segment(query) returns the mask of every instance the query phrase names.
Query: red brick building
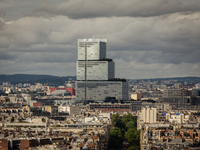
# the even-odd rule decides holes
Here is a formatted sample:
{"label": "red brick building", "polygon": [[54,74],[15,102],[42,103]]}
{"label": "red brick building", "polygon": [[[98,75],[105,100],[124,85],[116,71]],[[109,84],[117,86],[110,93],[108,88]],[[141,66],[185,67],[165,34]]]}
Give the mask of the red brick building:
{"label": "red brick building", "polygon": [[36,145],[36,140],[32,139],[33,140],[30,140],[26,139],[28,140],[24,139],[26,140],[21,140],[20,149],[21,150],[25,150],[27,148],[31,147],[35,147]]}
{"label": "red brick building", "polygon": [[7,139],[0,139],[0,150],[8,150],[8,143]]}

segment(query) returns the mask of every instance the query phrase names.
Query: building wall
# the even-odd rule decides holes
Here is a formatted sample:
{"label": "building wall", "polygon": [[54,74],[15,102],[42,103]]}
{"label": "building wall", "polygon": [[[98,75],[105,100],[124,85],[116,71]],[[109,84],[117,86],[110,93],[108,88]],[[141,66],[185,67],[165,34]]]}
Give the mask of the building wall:
{"label": "building wall", "polygon": [[52,143],[63,143],[64,145],[64,138],[52,138]]}
{"label": "building wall", "polygon": [[181,89],[165,89],[164,92],[164,97],[167,97],[165,98],[170,97],[180,97],[181,95]]}
{"label": "building wall", "polygon": [[40,103],[33,103],[33,106],[36,107],[41,107],[43,105]]}
{"label": "building wall", "polygon": [[122,100],[129,100],[128,86],[128,82],[122,82]]}
{"label": "building wall", "polygon": [[20,149],[21,150],[25,150],[27,148],[31,147],[35,147],[36,145],[36,140],[21,140]]}
{"label": "building wall", "polygon": [[135,93],[133,94],[131,94],[131,99],[136,100],[137,100],[137,94]]}
{"label": "building wall", "polygon": [[8,143],[7,139],[0,139],[0,150],[8,150]]}
{"label": "building wall", "polygon": [[[87,101],[88,100],[105,100],[106,97],[115,97],[116,99],[123,100],[128,100],[128,84],[127,82],[117,81],[87,81],[86,88]],[[76,98],[79,100],[84,100],[85,98],[85,81],[77,81],[76,84]]]}
{"label": "building wall", "polygon": [[45,111],[52,113],[51,112],[51,106],[45,106]]}
{"label": "building wall", "polygon": [[96,109],[94,110],[99,110],[109,112],[113,111],[116,112],[123,112],[132,111],[132,104],[123,104],[117,103],[111,104],[113,103],[90,103],[89,105],[89,109],[91,110]]}
{"label": "building wall", "polygon": [[137,128],[140,129],[141,129],[141,125],[144,123],[156,123],[157,117],[157,109],[155,108],[150,107],[146,106],[148,107],[142,107],[141,111],[138,111],[138,122],[137,120],[138,125]]}
{"label": "building wall", "polygon": [[190,90],[186,90],[184,88],[181,92],[183,97],[184,96],[191,96],[192,95],[192,91]]}
{"label": "building wall", "polygon": [[174,83],[174,87],[177,89],[179,89],[183,87],[184,86],[180,83],[176,83],[175,85]]}
{"label": "building wall", "polygon": [[[112,61],[87,61],[87,80],[106,80],[113,79],[114,77],[114,62]],[[85,80],[85,61],[78,61],[77,64],[77,80]]]}
{"label": "building wall", "polygon": [[46,127],[47,126],[47,122],[43,123],[42,122],[38,123],[31,122],[33,123],[5,123],[4,126],[7,127],[23,127],[21,126],[26,127],[35,127],[33,126],[38,127]]}
{"label": "building wall", "polygon": [[105,117],[109,119],[111,119],[111,113],[109,112],[110,113],[106,113],[100,112],[99,115],[100,118],[103,117],[101,118]]}
{"label": "building wall", "polygon": [[195,87],[198,89],[200,89],[200,83],[196,83],[198,84],[195,84]]}
{"label": "building wall", "polygon": [[136,100],[141,100],[141,93],[139,92],[137,93],[135,93],[131,94],[131,99]]}
{"label": "building wall", "polygon": [[105,39],[79,39],[78,42],[78,60],[85,60],[85,47],[87,50],[87,60],[97,60],[101,59],[106,58],[106,44],[107,40]]}
{"label": "building wall", "polygon": [[16,101],[17,97],[15,96],[9,96],[10,102],[16,103]]}
{"label": "building wall", "polygon": [[50,144],[50,139],[48,138],[44,139],[39,139],[40,143],[40,145],[45,145]]}
{"label": "building wall", "polygon": [[166,118],[169,122],[173,123],[171,122],[180,123],[185,123],[189,121],[189,119],[190,121],[192,117],[191,114],[186,114],[188,115],[184,114],[181,114],[183,113],[176,115],[178,114],[172,114],[168,113],[166,114]]}
{"label": "building wall", "polygon": [[199,96],[199,89],[192,89],[192,96],[194,97]]}
{"label": "building wall", "polygon": [[69,111],[69,115],[76,115],[80,114],[80,107],[77,105],[70,105],[69,108],[70,106]]}
{"label": "building wall", "polygon": [[154,103],[154,106],[158,109],[156,110],[161,110],[165,111],[169,110],[169,103]]}
{"label": "building wall", "polygon": [[183,97],[173,97],[163,98],[159,98],[158,102],[161,103],[166,102],[170,104],[171,105],[178,106],[176,107],[187,105],[191,105],[191,97],[185,96]]}
{"label": "building wall", "polygon": [[52,116],[53,114],[54,116],[58,114],[58,107],[56,106],[45,106],[45,111],[50,112]]}
{"label": "building wall", "polygon": [[141,110],[142,103],[140,102],[136,103],[133,103],[132,106],[132,111],[136,111]]}

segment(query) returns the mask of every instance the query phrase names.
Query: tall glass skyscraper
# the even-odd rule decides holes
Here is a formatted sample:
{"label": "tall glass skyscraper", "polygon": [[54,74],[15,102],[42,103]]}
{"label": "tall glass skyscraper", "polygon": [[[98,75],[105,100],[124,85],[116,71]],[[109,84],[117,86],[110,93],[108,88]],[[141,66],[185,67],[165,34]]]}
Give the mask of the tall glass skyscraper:
{"label": "tall glass skyscraper", "polygon": [[107,40],[105,39],[79,39],[78,42],[78,59],[79,61],[84,60],[85,60],[85,51],[87,48],[87,60],[99,60],[105,58],[106,58],[106,46]]}
{"label": "tall glass skyscraper", "polygon": [[[114,62],[110,59],[106,59],[106,46],[107,40],[105,39],[79,39],[78,42],[78,52],[77,71],[77,80],[85,80],[85,74],[86,73],[86,80],[107,80],[115,78],[114,73],[115,71],[114,66]],[[85,72],[85,68],[87,70],[86,72]],[[85,67],[85,63],[86,63],[86,67]]]}
{"label": "tall glass skyscraper", "polygon": [[92,100],[105,100],[106,97],[114,97],[117,99],[122,99],[127,100],[128,98],[128,83],[124,81],[115,81],[115,65],[112,59],[110,59],[106,58],[106,48],[107,40],[105,39],[79,39],[78,42],[78,51],[77,72],[76,92],[76,96],[78,100],[85,100],[83,99]]}

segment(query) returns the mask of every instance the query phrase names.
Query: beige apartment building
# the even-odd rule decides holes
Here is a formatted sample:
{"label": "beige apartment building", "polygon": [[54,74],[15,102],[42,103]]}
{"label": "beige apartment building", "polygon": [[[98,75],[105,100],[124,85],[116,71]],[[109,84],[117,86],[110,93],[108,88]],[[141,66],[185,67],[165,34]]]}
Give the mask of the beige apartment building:
{"label": "beige apartment building", "polygon": [[138,119],[137,120],[137,127],[138,131],[140,128],[141,130],[142,124],[147,123],[156,123],[157,115],[157,108],[153,108],[148,106],[146,107],[142,107],[142,109],[137,112]]}
{"label": "beige apartment building", "polygon": [[45,111],[50,112],[52,116],[57,116],[58,114],[58,106],[45,106]]}
{"label": "beige apartment building", "polygon": [[136,100],[141,100],[142,96],[143,95],[139,92],[137,93],[135,93],[131,94],[131,99]]}

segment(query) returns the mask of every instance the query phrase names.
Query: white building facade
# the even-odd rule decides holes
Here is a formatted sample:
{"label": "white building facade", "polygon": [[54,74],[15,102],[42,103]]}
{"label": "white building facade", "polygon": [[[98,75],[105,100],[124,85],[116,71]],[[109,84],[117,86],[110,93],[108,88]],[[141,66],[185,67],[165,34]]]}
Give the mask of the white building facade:
{"label": "white building facade", "polygon": [[150,107],[146,106],[148,107],[141,107],[143,108],[139,111],[138,112],[137,127],[137,129],[141,129],[142,125],[142,124],[147,123],[156,123],[157,117],[157,108]]}

